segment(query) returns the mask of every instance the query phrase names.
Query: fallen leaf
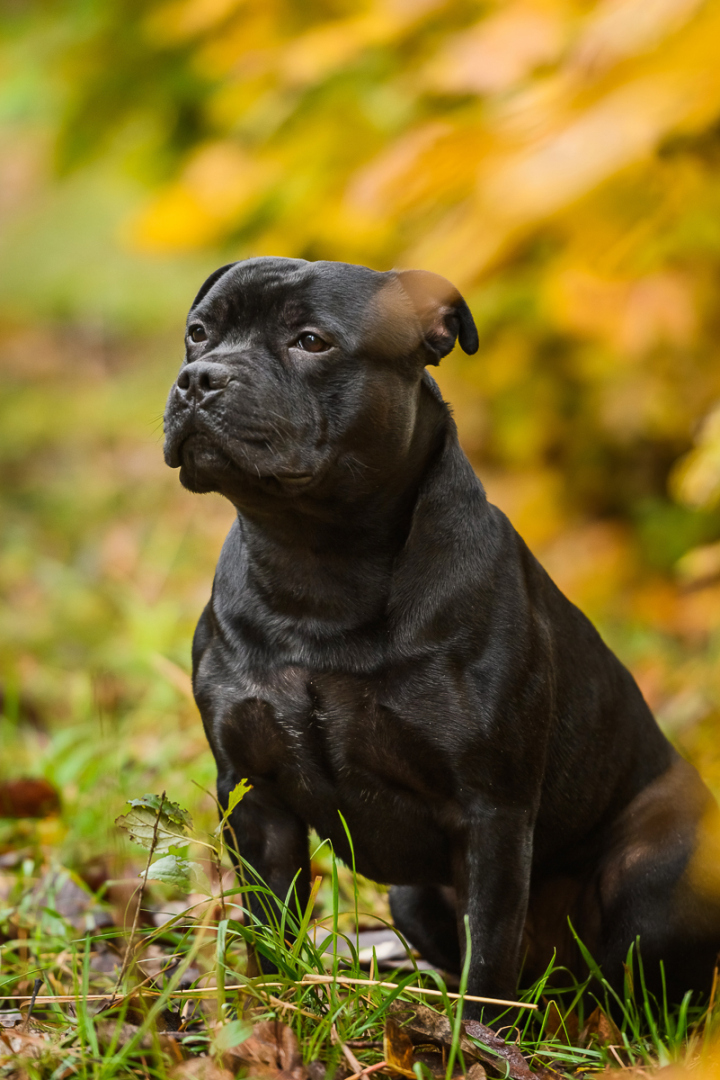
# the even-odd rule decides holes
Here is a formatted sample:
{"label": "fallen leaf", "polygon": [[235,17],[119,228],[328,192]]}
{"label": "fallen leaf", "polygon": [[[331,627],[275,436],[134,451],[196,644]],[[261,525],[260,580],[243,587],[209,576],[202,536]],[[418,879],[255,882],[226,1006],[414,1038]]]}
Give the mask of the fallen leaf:
{"label": "fallen leaf", "polygon": [[32,1058],[37,1059],[43,1057],[51,1048],[48,1035],[37,1034],[20,1031],[16,1030],[0,1030],[0,1064],[19,1058]]}
{"label": "fallen leaf", "polygon": [[[462,1024],[468,1035],[482,1043],[494,1052],[501,1060],[505,1062],[507,1073],[513,1080],[529,1080],[537,1075],[529,1067],[526,1060],[515,1044],[508,1043],[499,1036],[489,1027],[477,1021],[469,1020]],[[486,1057],[486,1059],[497,1068],[497,1058]]]}
{"label": "fallen leaf", "polygon": [[547,1034],[554,1036],[558,1035],[574,1044],[577,1039],[579,1031],[578,1017],[575,1011],[562,1015],[555,1001],[550,1001],[547,1010],[544,1029]]}
{"label": "fallen leaf", "polygon": [[413,1071],[414,1053],[414,1045],[410,1036],[394,1016],[390,1015],[386,1019],[383,1038],[383,1056],[387,1060],[389,1068],[396,1072],[411,1078],[415,1076]]}
{"label": "fallen leaf", "polygon": [[[531,1069],[517,1047],[506,1042],[490,1028],[476,1021],[469,1020],[463,1022],[464,1035],[460,1038],[460,1049],[464,1056],[472,1060],[480,1058],[488,1065],[514,1080],[531,1080],[537,1076]],[[452,1043],[452,1029],[449,1021],[446,1017],[423,1005],[410,1006],[394,1002],[389,1011],[416,1047],[428,1042],[447,1048]],[[477,1042],[484,1044],[478,1047]]]}
{"label": "fallen leaf", "polygon": [[247,1067],[247,1076],[262,1076],[280,1080],[307,1080],[309,1074],[303,1063],[297,1039],[291,1028],[279,1021],[264,1021],[255,1025],[251,1035],[241,1043],[228,1049],[222,1056],[223,1064],[236,1074],[241,1067]]}
{"label": "fallen leaf", "polygon": [[468,1070],[466,1076],[467,1080],[486,1080],[487,1075],[485,1069],[479,1062],[475,1062]]}
{"label": "fallen leaf", "polygon": [[169,1074],[172,1080],[234,1080],[235,1074],[228,1069],[218,1065],[208,1056],[190,1058],[174,1067]]}
{"label": "fallen leaf", "polygon": [[60,810],[60,798],[55,788],[45,778],[31,778],[27,777],[0,782],[0,817],[13,818],[43,818]]}
{"label": "fallen leaf", "polygon": [[579,1042],[581,1046],[598,1045],[623,1045],[622,1037],[615,1023],[598,1006],[589,1016],[579,1036]]}
{"label": "fallen leaf", "polygon": [[[108,1047],[114,1042],[117,1047],[124,1047],[137,1036],[141,1029],[139,1025],[125,1022],[121,1024],[112,1020],[101,1020],[96,1025],[97,1036],[99,1045],[104,1048]],[[184,1054],[179,1041],[166,1034],[159,1032],[145,1031],[137,1044],[140,1050],[151,1050],[157,1046],[163,1052],[178,1062],[182,1061]]]}

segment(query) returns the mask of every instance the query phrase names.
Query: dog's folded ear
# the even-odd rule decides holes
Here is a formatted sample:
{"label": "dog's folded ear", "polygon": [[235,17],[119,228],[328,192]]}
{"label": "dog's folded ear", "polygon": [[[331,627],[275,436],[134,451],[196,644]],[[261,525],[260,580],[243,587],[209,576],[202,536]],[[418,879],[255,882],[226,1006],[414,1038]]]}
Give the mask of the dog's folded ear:
{"label": "dog's folded ear", "polygon": [[468,305],[456,288],[446,278],[427,271],[409,270],[397,272],[397,279],[412,303],[422,327],[425,345],[432,358],[427,362],[436,364],[451,351],[457,340],[465,353],[474,354],[479,346],[478,332]]}
{"label": "dog's folded ear", "polygon": [[220,278],[238,263],[235,262],[225,265],[214,271],[204,282],[192,303],[190,310],[191,311],[200,303],[210,290]]}

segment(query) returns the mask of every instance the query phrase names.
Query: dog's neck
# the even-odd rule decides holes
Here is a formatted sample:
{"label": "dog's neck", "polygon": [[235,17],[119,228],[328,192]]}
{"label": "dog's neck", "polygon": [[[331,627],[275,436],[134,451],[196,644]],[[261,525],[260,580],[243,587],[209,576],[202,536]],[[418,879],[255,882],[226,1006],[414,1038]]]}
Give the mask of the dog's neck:
{"label": "dog's neck", "polygon": [[237,513],[248,561],[247,583],[269,611],[285,617],[315,618],[339,630],[354,628],[383,618],[392,586],[393,566],[408,537],[418,497],[433,462],[457,439],[454,425],[445,404],[424,394],[414,433],[405,458],[388,466],[381,488],[355,501],[327,499],[304,508],[299,503],[284,501],[273,514],[264,506],[261,513],[245,507]]}

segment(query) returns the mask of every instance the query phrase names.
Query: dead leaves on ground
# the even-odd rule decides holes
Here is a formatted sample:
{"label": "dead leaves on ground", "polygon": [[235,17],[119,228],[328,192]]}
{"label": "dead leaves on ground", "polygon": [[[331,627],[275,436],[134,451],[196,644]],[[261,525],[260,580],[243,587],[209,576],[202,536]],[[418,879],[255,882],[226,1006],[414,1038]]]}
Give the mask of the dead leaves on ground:
{"label": "dead leaves on ground", "polygon": [[10,1030],[0,1028],[0,1072],[10,1080],[27,1080],[28,1076],[48,1075],[60,1062],[60,1058],[65,1052],[59,1048],[50,1034],[37,1030],[34,1024],[32,1030],[25,1030],[25,1025]]}
{"label": "dead leaves on ground", "polygon": [[[385,1028],[384,1045],[385,1058],[393,1070],[409,1078],[414,1077],[413,1065],[420,1060],[435,1077],[445,1077],[447,1057],[452,1041],[452,1029],[448,1018],[426,1006],[394,1003],[390,1008]],[[517,1080],[531,1080],[539,1075],[531,1070],[525,1058],[514,1044],[505,1041],[489,1027],[476,1021],[468,1020],[463,1023],[463,1033],[460,1039],[460,1051],[467,1064],[472,1063],[466,1074],[474,1080],[483,1080],[486,1066],[491,1072]],[[457,1075],[462,1075],[462,1069],[458,1064]]]}
{"label": "dead leaves on ground", "polygon": [[[384,1034],[384,1055],[391,1070],[409,1079],[415,1077],[414,1065],[420,1061],[439,1080],[445,1076],[448,1054],[452,1041],[452,1027],[447,1017],[421,1004],[410,1006],[397,1002],[390,1006]],[[508,1077],[512,1080],[533,1080],[538,1077],[556,1076],[555,1072],[548,1069],[532,1070],[525,1057],[514,1043],[505,1040],[491,1028],[477,1021],[468,1020],[463,1022],[459,1048],[466,1065],[468,1080],[482,1080],[487,1074]],[[552,1002],[546,1026],[549,1034],[561,1034],[569,1041],[579,1046],[623,1046],[622,1037],[615,1023],[598,1007],[588,1017],[581,1031],[575,1013],[563,1018]],[[459,1061],[453,1074],[460,1077],[464,1071]]]}
{"label": "dead leaves on ground", "polygon": [[[278,1020],[265,1020],[252,1024],[238,1019],[216,1027],[209,1054],[193,1056],[183,1044],[183,1033],[145,1029],[140,1024],[118,1021],[109,1017],[96,1019],[95,1030],[99,1048],[117,1052],[129,1047],[135,1056],[145,1060],[158,1053],[171,1062],[172,1080],[228,1080],[241,1074],[259,1080],[312,1080],[316,1076],[325,1074],[325,1062],[304,1063],[297,1036],[290,1026]],[[426,1006],[395,1003],[390,1008],[384,1032],[382,1071],[402,1075],[414,1080],[413,1064],[421,1062],[433,1077],[444,1078],[453,1030],[447,1018]],[[468,1020],[464,1025],[460,1046],[465,1063],[458,1062],[453,1075],[471,1080],[486,1080],[487,1075],[508,1077],[512,1080],[534,1080],[539,1074],[532,1071],[520,1051],[484,1025]],[[43,1059],[49,1064],[60,1056],[58,1037],[44,1025],[36,1025],[33,1020],[29,1031],[23,1021],[13,1028],[0,1030],[0,1067],[24,1061]],[[336,1068],[335,1077],[347,1075],[348,1066],[343,1062]],[[68,1056],[68,1046],[61,1053]],[[360,1068],[373,1068],[363,1063]]]}
{"label": "dead leaves on ground", "polygon": [[578,1042],[582,1046],[611,1046],[620,1047],[624,1044],[621,1034],[613,1020],[602,1011],[600,1007],[596,1007],[587,1020],[580,1034]]}
{"label": "dead leaves on ground", "polygon": [[[214,1026],[209,1051],[198,1056],[185,1040],[191,1032],[160,1030],[161,1023],[148,1030],[142,1024],[99,1017],[95,1021],[96,1040],[102,1051],[130,1049],[133,1057],[147,1063],[160,1054],[170,1066],[170,1080],[232,1080],[239,1075],[260,1080],[318,1080],[326,1075],[327,1064],[320,1060],[304,1064],[297,1036],[290,1026],[278,1020],[251,1021],[238,1019]],[[447,1017],[424,1005],[395,1002],[389,1008],[385,1023],[382,1058],[376,1065],[362,1063],[360,1069],[416,1079],[415,1067],[421,1063],[424,1072],[437,1080],[445,1080],[453,1028]],[[495,1076],[515,1080],[557,1080],[559,1074],[551,1068],[532,1068],[517,1046],[480,1022],[463,1021],[458,1056],[453,1072],[453,1080],[487,1080]],[[0,1070],[25,1063],[53,1067],[73,1056],[67,1044],[60,1048],[60,1034],[34,1021],[20,1021],[11,1028],[0,1026]],[[598,1008],[590,1015],[576,1039],[582,1045],[609,1045],[621,1039],[615,1024]],[[349,1074],[348,1064],[341,1061],[333,1074],[336,1080]],[[367,1043],[377,1051],[380,1044]]]}
{"label": "dead leaves on ground", "polygon": [[303,1063],[297,1037],[291,1028],[279,1021],[261,1021],[254,1025],[251,1035],[241,1043],[228,1049],[223,1055],[223,1063],[236,1074],[243,1068],[247,1076],[266,1077],[270,1080],[307,1080],[308,1073]]}
{"label": "dead leaves on ground", "polygon": [[288,1025],[276,1020],[258,1022],[249,1029],[250,1033],[236,1044],[224,1047],[223,1034],[230,1028],[242,1025],[242,1021],[233,1021],[216,1029],[215,1042],[215,1051],[213,1055],[193,1058],[178,1064],[172,1071],[173,1080],[229,1080],[241,1073],[247,1077],[263,1078],[267,1080],[310,1080],[311,1072],[303,1063],[302,1056],[296,1035]]}

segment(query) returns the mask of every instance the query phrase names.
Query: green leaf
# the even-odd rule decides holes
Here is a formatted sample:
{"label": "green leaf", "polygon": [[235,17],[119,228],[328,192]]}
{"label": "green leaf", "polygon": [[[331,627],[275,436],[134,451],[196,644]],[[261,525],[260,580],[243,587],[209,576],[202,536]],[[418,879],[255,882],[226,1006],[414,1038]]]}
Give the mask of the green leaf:
{"label": "green leaf", "polygon": [[175,855],[168,855],[151,864],[146,875],[144,871],[140,876],[152,880],[160,881],[171,885],[185,892],[198,891],[210,896],[212,891],[208,878],[200,864]]}
{"label": "green leaf", "polygon": [[222,1026],[217,1032],[214,1039],[214,1046],[217,1051],[224,1052],[244,1042],[252,1033],[252,1024],[245,1021],[236,1019],[229,1022]]}
{"label": "green leaf", "polygon": [[229,794],[227,813],[229,815],[237,805],[252,788],[252,786],[246,779],[242,779]]}
{"label": "green leaf", "polygon": [[129,804],[135,808],[144,808],[158,812],[162,806],[162,816],[175,825],[186,827],[190,831],[193,824],[190,814],[176,803],[162,796],[146,794],[142,797],[128,800]]}
{"label": "green leaf", "polygon": [[155,851],[159,854],[168,852],[171,847],[185,845],[188,840],[192,822],[188,813],[174,803],[168,801],[162,804],[162,809],[160,813],[161,797],[155,796],[144,796],[144,798],[129,800],[133,808],[128,814],[119,816],[114,823],[121,829],[127,832],[132,840],[147,849],[152,848],[155,837]]}
{"label": "green leaf", "polygon": [[234,809],[247,793],[252,789],[253,785],[249,783],[247,779],[241,779],[229,795],[227,808],[222,815],[221,819],[217,827],[214,831],[213,835],[218,836],[222,833],[230,815]]}

